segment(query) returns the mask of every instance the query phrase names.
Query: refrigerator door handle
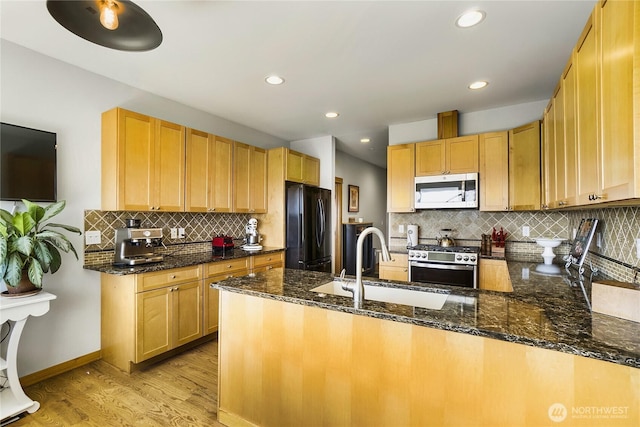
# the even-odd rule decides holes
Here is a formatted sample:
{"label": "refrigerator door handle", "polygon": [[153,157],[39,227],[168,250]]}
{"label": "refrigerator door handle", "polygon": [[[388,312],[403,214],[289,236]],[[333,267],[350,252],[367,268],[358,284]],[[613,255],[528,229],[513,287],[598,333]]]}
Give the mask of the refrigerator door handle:
{"label": "refrigerator door handle", "polygon": [[315,230],[316,244],[318,248],[321,246],[322,230],[322,203],[321,199],[316,200],[317,204],[317,208],[316,225]]}

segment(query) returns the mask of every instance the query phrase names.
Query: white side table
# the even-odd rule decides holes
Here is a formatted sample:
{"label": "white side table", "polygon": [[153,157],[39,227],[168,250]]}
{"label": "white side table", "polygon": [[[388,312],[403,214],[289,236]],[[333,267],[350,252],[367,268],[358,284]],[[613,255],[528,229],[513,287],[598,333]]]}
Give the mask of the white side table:
{"label": "white side table", "polygon": [[0,357],[0,370],[5,370],[8,381],[8,387],[2,390],[0,394],[0,421],[26,411],[32,413],[39,409],[40,404],[26,396],[20,384],[17,372],[17,353],[20,337],[28,316],[41,316],[48,312],[50,307],[50,301],[57,297],[47,292],[41,292],[35,295],[24,297],[6,297],[0,296],[0,324],[7,322],[12,322],[6,354]]}

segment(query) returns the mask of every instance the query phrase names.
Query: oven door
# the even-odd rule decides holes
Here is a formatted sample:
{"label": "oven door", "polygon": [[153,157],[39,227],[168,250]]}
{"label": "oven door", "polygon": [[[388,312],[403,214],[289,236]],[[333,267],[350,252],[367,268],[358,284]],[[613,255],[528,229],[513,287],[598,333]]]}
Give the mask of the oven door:
{"label": "oven door", "polygon": [[416,282],[441,284],[466,287],[473,288],[477,288],[477,266],[470,265],[450,264],[411,261],[409,264],[409,281]]}

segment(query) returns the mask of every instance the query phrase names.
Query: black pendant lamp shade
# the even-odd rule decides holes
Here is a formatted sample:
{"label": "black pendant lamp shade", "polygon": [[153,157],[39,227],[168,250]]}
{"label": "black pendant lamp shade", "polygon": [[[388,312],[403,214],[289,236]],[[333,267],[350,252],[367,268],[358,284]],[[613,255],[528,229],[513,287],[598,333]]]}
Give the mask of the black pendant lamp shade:
{"label": "black pendant lamp shade", "polygon": [[101,9],[105,0],[47,0],[47,9],[54,19],[64,27],[76,35],[96,44],[114,49],[126,51],[147,51],[158,47],[162,41],[162,35],[161,31],[153,19],[140,7],[128,0],[111,0],[115,7],[119,24],[115,30],[106,29],[100,22]]}

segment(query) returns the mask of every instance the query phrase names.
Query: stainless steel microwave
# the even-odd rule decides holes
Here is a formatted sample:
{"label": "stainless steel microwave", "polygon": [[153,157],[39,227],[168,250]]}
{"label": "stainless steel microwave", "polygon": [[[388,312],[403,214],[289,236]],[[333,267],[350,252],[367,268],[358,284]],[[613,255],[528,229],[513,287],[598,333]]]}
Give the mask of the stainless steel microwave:
{"label": "stainless steel microwave", "polygon": [[415,178],[415,209],[421,209],[465,208],[478,208],[478,173],[468,173],[466,174],[452,174],[432,176],[423,176]]}

